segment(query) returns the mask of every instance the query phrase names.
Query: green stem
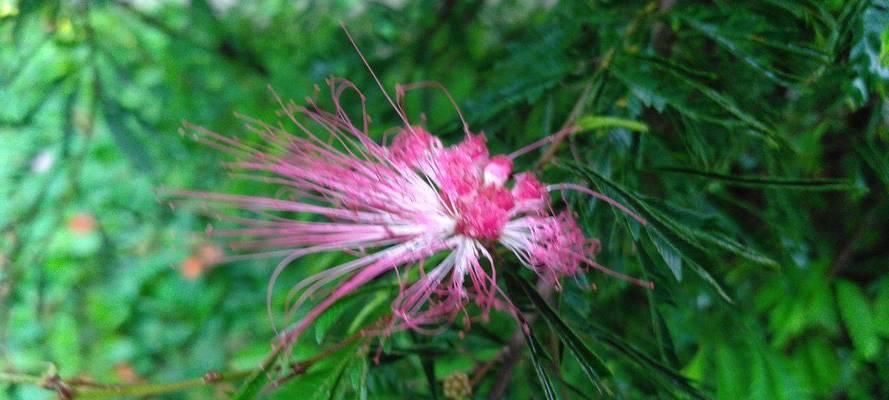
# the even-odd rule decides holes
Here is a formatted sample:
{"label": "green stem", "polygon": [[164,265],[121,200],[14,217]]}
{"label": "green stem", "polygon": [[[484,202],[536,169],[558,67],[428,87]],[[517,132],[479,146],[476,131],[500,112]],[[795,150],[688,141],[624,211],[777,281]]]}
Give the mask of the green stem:
{"label": "green stem", "polygon": [[120,385],[104,385],[96,387],[79,387],[76,392],[77,398],[90,399],[96,399],[117,398],[125,396],[131,396],[136,397],[156,395],[171,393],[221,382],[236,381],[244,378],[254,371],[236,371],[220,374],[212,377],[208,376],[178,382],[163,384],[150,383],[146,384]]}
{"label": "green stem", "polygon": [[[64,386],[73,389],[73,398],[80,399],[102,399],[126,397],[136,397],[165,394],[222,382],[240,380],[252,373],[252,371],[236,371],[218,374],[208,374],[200,378],[195,378],[183,381],[163,384],[150,383],[142,384],[98,384],[79,381],[63,381],[56,376],[56,380]],[[38,376],[23,374],[4,373],[0,372],[0,383],[35,386],[54,391],[59,385],[48,385],[53,379],[42,376]]]}
{"label": "green stem", "polygon": [[23,374],[17,374],[0,372],[0,383],[9,384],[17,384],[38,386],[42,386],[44,382],[44,378],[43,377],[27,375]]}

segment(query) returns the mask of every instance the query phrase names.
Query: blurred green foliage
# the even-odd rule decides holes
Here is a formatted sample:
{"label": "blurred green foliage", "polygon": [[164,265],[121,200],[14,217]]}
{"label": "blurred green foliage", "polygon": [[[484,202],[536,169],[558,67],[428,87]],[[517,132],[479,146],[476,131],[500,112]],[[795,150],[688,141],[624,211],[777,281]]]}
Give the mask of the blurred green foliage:
{"label": "blurred green foliage", "polygon": [[[758,399],[889,399],[889,200],[889,4],[886,0],[616,1],[256,1],[0,1],[0,373],[40,376],[55,367],[64,380],[132,384],[177,382],[215,371],[246,371],[259,365],[274,334],[264,304],[272,258],[211,265],[221,250],[201,233],[213,221],[195,205],[173,208],[157,199],[156,189],[169,187],[274,195],[277,188],[230,178],[220,164],[226,157],[177,134],[184,119],[225,134],[246,135],[236,113],[274,122],[278,106],[267,87],[285,98],[304,99],[332,75],[347,78],[365,90],[376,135],[399,122],[338,26],[344,20],[386,87],[421,80],[439,81],[453,93],[472,128],[486,131],[493,152],[509,152],[558,130],[574,109],[580,111],[580,128],[542,169],[547,180],[589,183],[643,215],[651,223],[644,227],[588,198],[565,196],[587,233],[603,240],[602,265],[656,282],[653,291],[593,272],[565,282],[550,304],[512,264],[504,264],[510,297],[535,317],[516,358],[501,353],[518,331],[512,318],[501,313],[463,333],[459,323],[435,337],[401,332],[385,340],[333,346],[385,313],[397,288],[392,277],[332,308],[295,350],[294,361],[305,360],[327,349],[330,353],[267,396],[271,398],[444,398],[444,381],[467,373],[475,399],[503,390],[505,398],[679,398]],[[440,93],[424,90],[407,96],[410,118],[455,141],[461,133],[454,109]],[[332,253],[298,260],[278,285],[281,289],[348,257]],[[45,399],[57,396],[52,390],[0,379],[0,399]],[[243,382],[235,379],[160,396],[187,399],[228,396]],[[273,310],[280,312],[287,290],[275,291]],[[521,159],[519,169],[532,168],[539,152]]]}

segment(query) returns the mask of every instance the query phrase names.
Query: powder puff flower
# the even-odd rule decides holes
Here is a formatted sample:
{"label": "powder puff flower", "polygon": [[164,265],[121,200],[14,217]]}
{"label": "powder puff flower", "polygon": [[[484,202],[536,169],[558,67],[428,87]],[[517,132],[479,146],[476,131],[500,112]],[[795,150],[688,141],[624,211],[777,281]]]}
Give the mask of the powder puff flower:
{"label": "powder puff flower", "polygon": [[[492,248],[498,243],[513,253],[520,263],[548,282],[557,286],[560,278],[573,275],[586,266],[619,276],[594,262],[600,242],[586,238],[569,212],[555,212],[550,203],[550,191],[577,190],[598,197],[644,223],[642,219],[609,198],[576,184],[545,185],[533,173],[513,173],[513,158],[546,143],[546,139],[510,155],[490,155],[484,134],[466,130],[463,140],[449,147],[423,127],[409,124],[402,107],[389,100],[404,122],[389,145],[379,144],[368,135],[369,120],[365,113],[357,124],[344,111],[339,98],[346,92],[357,93],[364,111],[364,97],[349,81],[330,79],[333,112],[325,111],[309,98],[306,106],[282,103],[283,114],[293,127],[251,120],[247,126],[262,139],[258,142],[248,142],[192,126],[196,139],[236,157],[228,166],[281,186],[291,195],[279,198],[182,191],[178,194],[252,212],[253,216],[223,216],[238,224],[238,228],[213,230],[212,236],[250,239],[233,242],[236,248],[249,250],[259,256],[283,256],[269,283],[269,297],[278,276],[295,259],[313,253],[343,251],[357,255],[354,259],[306,278],[291,289],[289,315],[326,287],[335,287],[284,334],[284,344],[292,344],[319,316],[340,299],[385,273],[418,266],[420,273],[417,281],[403,286],[392,304],[394,328],[419,330],[452,319],[472,301],[486,314],[493,308],[510,308],[498,285]],[[440,253],[439,262],[429,268],[424,267],[424,261]],[[399,87],[399,101],[406,87]]]}

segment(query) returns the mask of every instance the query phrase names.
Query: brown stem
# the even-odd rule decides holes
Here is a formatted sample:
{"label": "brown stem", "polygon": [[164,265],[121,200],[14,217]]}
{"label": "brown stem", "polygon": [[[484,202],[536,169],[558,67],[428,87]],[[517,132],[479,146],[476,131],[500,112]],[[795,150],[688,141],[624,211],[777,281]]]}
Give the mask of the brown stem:
{"label": "brown stem", "polygon": [[494,400],[503,398],[511,380],[512,375],[515,366],[521,357],[524,349],[525,340],[520,327],[509,340],[507,345],[501,352],[498,358],[502,363],[502,368],[497,371],[497,375],[494,379],[494,385],[488,395],[488,400]]}

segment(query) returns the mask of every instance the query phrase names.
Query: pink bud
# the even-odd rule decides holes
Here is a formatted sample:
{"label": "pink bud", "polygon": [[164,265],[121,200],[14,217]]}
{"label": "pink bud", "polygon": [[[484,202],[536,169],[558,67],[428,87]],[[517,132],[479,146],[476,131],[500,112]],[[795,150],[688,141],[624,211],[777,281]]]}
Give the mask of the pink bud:
{"label": "pink bud", "polygon": [[504,155],[497,155],[492,158],[484,168],[484,181],[486,185],[494,185],[501,188],[508,179],[513,167],[513,161]]}

